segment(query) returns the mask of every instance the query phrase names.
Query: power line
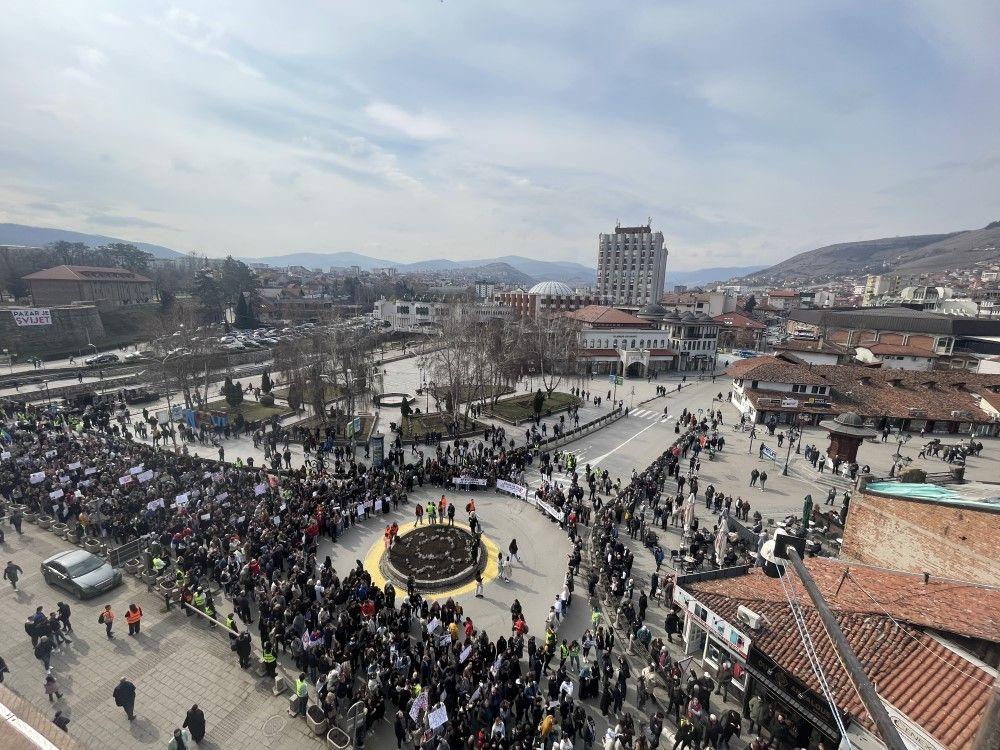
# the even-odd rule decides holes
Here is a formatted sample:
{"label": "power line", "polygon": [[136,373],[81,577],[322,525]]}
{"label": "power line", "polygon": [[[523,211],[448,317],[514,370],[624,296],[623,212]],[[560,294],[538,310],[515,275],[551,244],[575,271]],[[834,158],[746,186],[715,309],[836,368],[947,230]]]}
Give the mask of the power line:
{"label": "power line", "polygon": [[782,573],[779,578],[790,607],[797,630],[811,667],[816,677],[844,743],[850,748],[850,742],[847,737],[847,731],[844,725],[821,663],[815,650],[815,646],[808,631],[798,600],[791,588],[792,584],[791,580],[786,580],[786,574]]}
{"label": "power line", "polygon": [[931,649],[924,643],[896,620],[894,616],[861,585],[854,576],[848,572],[847,576],[861,591],[861,592],[883,611],[897,629],[908,637],[919,646],[946,665],[964,676],[988,687],[992,687],[995,681],[987,681],[965,671],[958,666],[950,662],[942,656]]}

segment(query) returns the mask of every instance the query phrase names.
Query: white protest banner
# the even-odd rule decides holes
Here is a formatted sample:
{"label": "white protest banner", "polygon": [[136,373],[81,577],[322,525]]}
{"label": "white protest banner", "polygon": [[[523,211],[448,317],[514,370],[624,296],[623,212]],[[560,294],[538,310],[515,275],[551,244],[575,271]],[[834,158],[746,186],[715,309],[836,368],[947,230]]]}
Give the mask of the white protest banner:
{"label": "white protest banner", "polygon": [[484,478],[480,478],[467,476],[460,476],[453,479],[453,484],[457,486],[465,485],[486,486],[488,481]]}
{"label": "white protest banner", "polygon": [[146,470],[138,475],[137,478],[140,483],[144,483],[150,481],[153,477],[153,470]]}
{"label": "white protest banner", "polygon": [[452,642],[452,637],[450,633],[445,633],[439,640],[439,646],[449,646]]}
{"label": "white protest banner", "polygon": [[77,461],[72,463],[67,466],[68,470],[76,470],[80,469],[82,465],[81,462]]}
{"label": "white protest banner", "polygon": [[506,480],[497,479],[496,484],[497,491],[505,492],[513,495],[521,499],[526,499],[527,497],[528,488]]}
{"label": "white protest banner", "polygon": [[11,452],[7,451],[2,451],[4,452],[0,452],[0,459],[6,460],[7,459],[11,458]]}
{"label": "white protest banner", "polygon": [[218,494],[215,499],[216,501],[221,502],[225,501],[229,496],[229,492],[225,492]]}
{"label": "white protest banner", "polygon": [[119,483],[121,486],[125,486],[133,481],[132,475],[125,475],[119,478]]}
{"label": "white protest banner", "polygon": [[268,486],[266,482],[262,482],[255,486],[254,489],[255,495],[259,496],[264,494],[267,490]]}
{"label": "white protest banner", "polygon": [[428,700],[426,693],[421,693],[414,701],[411,707],[409,714],[411,718],[414,722],[418,722],[421,711],[426,708]]}
{"label": "white protest banner", "polygon": [[207,513],[200,515],[200,520],[205,521],[209,520],[211,518],[211,514],[210,513]]}
{"label": "white protest banner", "polygon": [[448,721],[447,711],[445,706],[441,704],[433,711],[428,714],[428,724],[430,729],[433,730],[441,726]]}
{"label": "white protest banner", "polygon": [[58,489],[49,493],[50,499],[56,500],[60,498],[64,495],[64,491],[62,489]]}
{"label": "white protest banner", "polygon": [[161,499],[154,500],[147,503],[147,509],[151,511],[156,509],[165,507],[165,503],[163,498],[159,498]]}
{"label": "white protest banner", "polygon": [[175,503],[178,507],[182,507],[186,506],[189,502],[189,493],[183,493],[175,497]]}
{"label": "white protest banner", "polygon": [[460,657],[460,663],[464,663],[468,658],[471,654],[473,647],[472,645],[469,645],[461,652]]}
{"label": "white protest banner", "polygon": [[536,505],[557,521],[562,521],[562,514],[549,504],[539,499],[536,499]]}
{"label": "white protest banner", "polygon": [[88,476],[97,473],[98,469],[95,467],[87,467],[84,472],[85,476]]}
{"label": "white protest banner", "polygon": [[428,622],[426,627],[428,634],[432,634],[441,626],[441,622],[438,618],[434,618]]}
{"label": "white protest banner", "polygon": [[18,327],[33,326],[47,326],[52,324],[51,310],[48,308],[21,308],[10,310],[14,321]]}
{"label": "white protest banner", "polygon": [[67,476],[60,475],[59,478],[59,482],[62,483],[68,483],[71,479]]}
{"label": "white protest banner", "polygon": [[144,470],[144,465],[140,463],[140,465],[129,468],[129,473],[132,475],[141,474]]}
{"label": "white protest banner", "polygon": [[45,472],[43,471],[41,472],[36,472],[31,474],[29,479],[31,484],[36,484],[44,480],[45,476]]}

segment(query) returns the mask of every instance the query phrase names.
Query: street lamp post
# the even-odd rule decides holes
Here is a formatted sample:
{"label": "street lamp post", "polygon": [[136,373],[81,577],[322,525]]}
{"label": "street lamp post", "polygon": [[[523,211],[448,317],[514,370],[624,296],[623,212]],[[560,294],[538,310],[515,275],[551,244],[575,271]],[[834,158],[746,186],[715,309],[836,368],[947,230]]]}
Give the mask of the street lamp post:
{"label": "street lamp post", "polygon": [[788,431],[788,444],[785,461],[782,474],[787,477],[788,473],[791,451],[792,445],[796,439],[797,428],[793,424]]}
{"label": "street lamp post", "polygon": [[9,352],[8,348],[4,348],[3,353],[7,359],[7,361],[9,368],[9,373],[12,374],[13,372],[13,360],[15,355]]}
{"label": "street lamp post", "polygon": [[176,435],[172,425],[172,405],[170,395],[170,388],[166,378],[165,364],[170,355],[166,354],[161,363],[161,376],[163,380],[167,403],[167,422],[168,430],[173,444],[176,449]]}

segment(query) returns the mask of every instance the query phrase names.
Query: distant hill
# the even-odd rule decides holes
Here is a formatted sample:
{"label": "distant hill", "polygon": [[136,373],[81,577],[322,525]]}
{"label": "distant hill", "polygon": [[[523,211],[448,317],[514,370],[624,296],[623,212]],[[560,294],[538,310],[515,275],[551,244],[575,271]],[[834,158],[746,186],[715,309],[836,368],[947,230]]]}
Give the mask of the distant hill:
{"label": "distant hill", "polygon": [[295,252],[282,255],[243,259],[249,262],[264,262],[274,266],[300,265],[309,268],[320,268],[324,270],[357,266],[363,270],[388,267],[395,268],[402,272],[421,272],[446,271],[486,267],[495,264],[505,264],[526,276],[525,282],[532,280],[557,280],[572,284],[592,284],[596,276],[596,270],[575,262],[557,261],[543,261],[516,255],[510,255],[493,258],[465,260],[431,259],[409,263],[403,263],[346,251],[334,252]]}
{"label": "distant hill", "polygon": [[761,271],[745,275],[743,280],[749,283],[760,283],[829,278],[887,271],[930,272],[951,269],[968,268],[978,262],[1000,260],[1000,223],[994,222],[985,228],[941,234],[894,237],[834,244],[801,253]]}
{"label": "distant hill", "polygon": [[92,247],[110,243],[128,243],[152,254],[155,258],[164,259],[180,257],[185,254],[163,246],[101,235],[83,233],[70,230],[38,227],[9,223],[0,223],[0,245],[43,246],[59,241],[80,242]]}
{"label": "distant hill", "polygon": [[690,271],[671,271],[668,260],[667,275],[667,289],[672,289],[673,285],[678,284],[691,286],[702,285],[711,282],[725,281],[761,270],[767,267],[762,265],[730,267],[726,266],[701,269]]}

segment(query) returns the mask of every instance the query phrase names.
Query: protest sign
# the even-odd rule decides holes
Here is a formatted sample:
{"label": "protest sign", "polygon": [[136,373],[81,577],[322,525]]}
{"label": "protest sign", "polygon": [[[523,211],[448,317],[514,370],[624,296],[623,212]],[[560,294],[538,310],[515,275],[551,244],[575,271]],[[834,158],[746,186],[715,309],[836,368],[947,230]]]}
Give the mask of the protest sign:
{"label": "protest sign", "polygon": [[8,451],[2,451],[4,452],[0,452],[0,459],[6,460],[7,459],[11,458],[12,454]]}
{"label": "protest sign", "polygon": [[64,495],[64,492],[61,488],[49,493],[50,499],[56,500],[60,498]]}
{"label": "protest sign", "polygon": [[428,714],[428,724],[430,729],[433,730],[441,726],[448,721],[447,711],[445,706],[441,704],[434,710]]}
{"label": "protest sign", "polygon": [[461,476],[453,479],[453,484],[457,486],[469,485],[482,486],[486,486],[488,481],[484,478],[480,478],[467,476]]}
{"label": "protest sign", "polygon": [[129,473],[132,475],[141,474],[144,470],[144,465],[140,463],[140,465],[129,468]]}
{"label": "protest sign", "polygon": [[165,503],[163,497],[158,499],[154,500],[147,503],[147,509],[151,511],[161,508],[165,507]]}
{"label": "protest sign", "polygon": [[39,483],[43,481],[45,477],[45,472],[44,471],[40,472],[36,472],[31,474],[29,479],[31,484],[35,484]]}
{"label": "protest sign", "polygon": [[426,693],[421,693],[413,702],[409,714],[414,723],[418,721],[422,710],[426,708],[428,700]]}
{"label": "protest sign", "polygon": [[460,657],[460,663],[464,663],[468,658],[470,656],[473,649],[472,645],[469,645],[461,652]]}
{"label": "protest sign", "polygon": [[255,486],[254,489],[255,495],[259,496],[264,494],[268,488],[266,483],[262,482]]}
{"label": "protest sign", "polygon": [[133,481],[132,475],[125,475],[119,478],[119,483],[121,486],[125,486]]}
{"label": "protest sign", "polygon": [[441,626],[441,622],[438,618],[434,618],[426,624],[428,634],[432,634]]}
{"label": "protest sign", "polygon": [[70,470],[77,470],[81,468],[82,463],[78,461],[76,462],[70,463],[67,468]]}
{"label": "protest sign", "polygon": [[85,476],[88,476],[97,473],[98,469],[95,467],[87,467],[84,472]]}
{"label": "protest sign", "polygon": [[149,481],[153,478],[153,474],[154,474],[152,470],[146,470],[138,475],[137,478],[140,483],[144,483]]}
{"label": "protest sign", "polygon": [[183,493],[175,497],[175,505],[179,507],[183,507],[189,504],[189,493]]}
{"label": "protest sign", "polygon": [[505,492],[521,499],[526,499],[527,497],[528,488],[506,480],[497,479],[496,484],[497,491]]}

